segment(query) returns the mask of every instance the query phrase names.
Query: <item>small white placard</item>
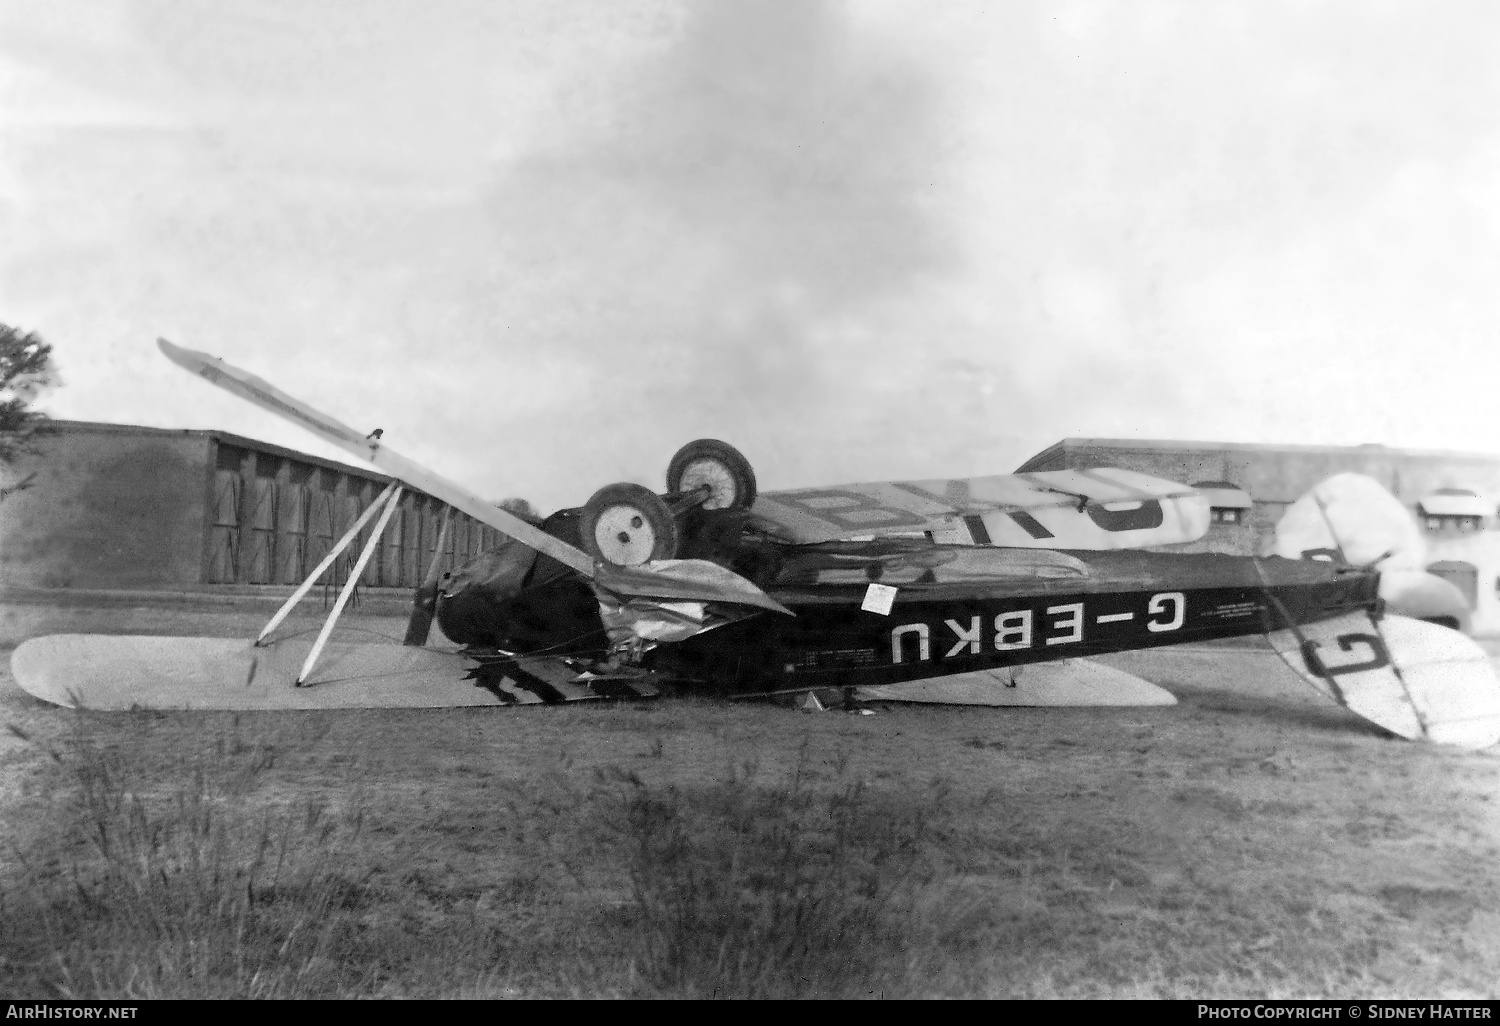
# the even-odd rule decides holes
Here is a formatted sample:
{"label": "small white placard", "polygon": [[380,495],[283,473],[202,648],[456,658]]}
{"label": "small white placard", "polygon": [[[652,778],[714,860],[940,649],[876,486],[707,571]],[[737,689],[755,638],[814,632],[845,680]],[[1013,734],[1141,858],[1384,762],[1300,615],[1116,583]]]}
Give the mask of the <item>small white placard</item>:
{"label": "small white placard", "polygon": [[862,610],[870,611],[879,615],[889,615],[898,590],[896,587],[871,582],[868,586],[861,606]]}

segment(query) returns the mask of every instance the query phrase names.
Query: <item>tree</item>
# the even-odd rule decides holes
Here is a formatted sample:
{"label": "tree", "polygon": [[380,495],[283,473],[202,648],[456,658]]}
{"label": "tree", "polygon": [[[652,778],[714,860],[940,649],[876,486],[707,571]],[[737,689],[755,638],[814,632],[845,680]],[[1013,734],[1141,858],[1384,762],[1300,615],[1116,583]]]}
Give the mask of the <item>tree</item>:
{"label": "tree", "polygon": [[[31,408],[32,403],[43,388],[51,382],[50,361],[51,347],[33,332],[22,333],[19,329],[0,323],[0,466],[12,463],[18,456],[34,452],[33,437],[45,427],[46,415]],[[0,490],[0,499],[29,485],[34,473]]]}

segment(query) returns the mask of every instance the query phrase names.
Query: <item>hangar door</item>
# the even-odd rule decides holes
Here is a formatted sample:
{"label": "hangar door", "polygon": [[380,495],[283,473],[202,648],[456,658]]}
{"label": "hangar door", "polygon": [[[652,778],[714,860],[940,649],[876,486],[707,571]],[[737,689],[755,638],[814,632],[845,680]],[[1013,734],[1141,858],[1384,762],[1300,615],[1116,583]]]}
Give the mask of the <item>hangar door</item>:
{"label": "hangar door", "polygon": [[[215,584],[297,584],[318,564],[381,491],[384,480],[306,464],[293,458],[219,443],[211,486],[205,582]],[[433,498],[408,489],[386,529],[380,557],[369,561],[361,580],[367,586],[417,587],[430,567],[447,506]],[[500,533],[457,513],[444,548],[448,567],[498,545]],[[326,580],[341,586],[373,528],[369,525],[336,562]]]}

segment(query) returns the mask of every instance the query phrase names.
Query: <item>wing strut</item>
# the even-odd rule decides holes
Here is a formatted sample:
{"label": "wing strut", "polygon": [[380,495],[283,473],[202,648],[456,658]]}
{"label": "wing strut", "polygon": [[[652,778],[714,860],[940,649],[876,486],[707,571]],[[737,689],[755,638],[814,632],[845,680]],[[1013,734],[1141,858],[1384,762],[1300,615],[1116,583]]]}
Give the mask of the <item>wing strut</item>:
{"label": "wing strut", "polygon": [[[294,687],[303,687],[334,626],[366,567],[399,503],[403,489],[395,484],[394,491],[387,489],[384,507],[377,525],[365,545],[303,665],[294,683]],[[370,506],[372,510],[380,504],[378,500]]]}
{"label": "wing strut", "polygon": [[157,344],[165,356],[190,372],[247,401],[295,423],[412,488],[416,488],[533,549],[558,560],[589,579],[595,575],[593,560],[586,553],[544,532],[452,482],[389,449],[384,443],[316,410],[256,376],[208,354],[179,347],[161,338]]}
{"label": "wing strut", "polygon": [[[205,353],[182,348],[160,338],[157,344],[166,357],[212,384],[300,426],[365,461],[408,488],[419,490],[534,550],[558,561],[592,581],[605,572],[588,553],[513,515],[385,446],[372,431],[368,436],[311,407],[256,376]],[[704,560],[662,560],[637,568],[630,581],[649,584],[651,597],[672,597],[685,588],[696,598],[790,612],[747,580]]]}
{"label": "wing strut", "polygon": [[260,632],[255,642],[256,647],[263,647],[268,637],[316,583],[387,501],[399,484],[393,480],[376,499],[361,515],[304,581],[294,592]]}

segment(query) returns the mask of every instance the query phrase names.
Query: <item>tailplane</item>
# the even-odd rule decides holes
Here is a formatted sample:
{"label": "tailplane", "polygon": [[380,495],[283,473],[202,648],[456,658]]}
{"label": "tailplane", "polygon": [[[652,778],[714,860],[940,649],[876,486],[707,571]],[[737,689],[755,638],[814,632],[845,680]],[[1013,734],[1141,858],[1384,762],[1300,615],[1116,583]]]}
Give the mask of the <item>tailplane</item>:
{"label": "tailplane", "polygon": [[1426,544],[1410,512],[1380,483],[1362,474],[1343,473],[1327,478],[1288,508],[1276,527],[1271,554],[1292,558],[1336,558],[1353,565],[1374,567],[1383,571],[1422,569]]}
{"label": "tailplane", "polygon": [[1456,629],[1468,626],[1469,610],[1463,594],[1450,583],[1425,571],[1426,542],[1412,514],[1377,481],[1360,474],[1342,473],[1328,478],[1290,506],[1276,528],[1270,554],[1291,558],[1324,559],[1344,565],[1379,570],[1384,613],[1356,610],[1334,618],[1272,632],[1269,640],[1290,668],[1325,697],[1398,736],[1477,749],[1500,743],[1500,681],[1484,649]]}
{"label": "tailplane", "polygon": [[1270,554],[1291,558],[1316,558],[1377,569],[1381,575],[1379,595],[1391,613],[1464,631],[1469,629],[1471,612],[1467,599],[1455,585],[1426,571],[1427,544],[1411,512],[1378,482],[1368,476],[1342,472],[1323,481],[1289,507],[1276,527]]}
{"label": "tailplane", "polygon": [[1359,610],[1340,617],[1271,633],[1270,640],[1287,665],[1320,693],[1363,718],[1399,736],[1474,749],[1486,748],[1500,741],[1500,683],[1487,655],[1473,640],[1455,631],[1401,616],[1380,616]]}

